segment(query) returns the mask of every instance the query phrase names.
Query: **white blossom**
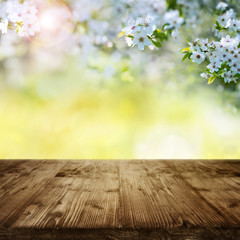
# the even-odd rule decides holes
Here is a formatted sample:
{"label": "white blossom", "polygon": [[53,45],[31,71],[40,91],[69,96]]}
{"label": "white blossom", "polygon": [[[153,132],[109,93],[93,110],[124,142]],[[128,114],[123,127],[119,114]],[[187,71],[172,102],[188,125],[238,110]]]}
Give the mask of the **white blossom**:
{"label": "white blossom", "polygon": [[170,24],[165,27],[167,29],[178,28],[183,24],[184,20],[184,19],[179,16],[180,15],[178,10],[172,10],[168,12],[167,11],[164,17],[164,24]]}
{"label": "white blossom", "polygon": [[0,31],[3,33],[1,34],[6,34],[8,31],[8,21],[9,20],[5,19],[1,21],[0,24]]}
{"label": "white blossom", "polygon": [[133,46],[136,45],[138,46],[139,50],[144,50],[145,46],[149,46],[152,45],[152,42],[150,41],[145,33],[136,33],[134,36],[133,42]]}
{"label": "white blossom", "polygon": [[194,51],[192,55],[191,56],[192,61],[198,63],[198,64],[202,63],[205,59],[205,54],[202,52],[200,52]]}
{"label": "white blossom", "polygon": [[36,34],[34,33],[39,31],[39,27],[37,15],[37,8],[33,5],[26,1],[23,3],[18,2],[20,1],[13,0],[11,1],[6,1],[2,3],[1,4],[0,18],[4,19],[0,24],[1,29],[2,33],[7,33],[7,28],[9,24],[10,29],[14,29],[18,34],[18,35],[22,37],[31,35],[32,36]]}
{"label": "white blossom", "polygon": [[224,11],[228,6],[228,4],[224,2],[219,2],[217,6],[216,7],[217,11],[218,10]]}

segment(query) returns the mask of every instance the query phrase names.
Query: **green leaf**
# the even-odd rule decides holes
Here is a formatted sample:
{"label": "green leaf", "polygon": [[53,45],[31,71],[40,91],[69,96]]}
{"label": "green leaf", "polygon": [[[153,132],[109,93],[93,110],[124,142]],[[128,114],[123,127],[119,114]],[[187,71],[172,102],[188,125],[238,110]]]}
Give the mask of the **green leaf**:
{"label": "green leaf", "polygon": [[133,39],[135,37],[132,35],[127,35],[125,36]]}
{"label": "green leaf", "polygon": [[188,58],[189,60],[192,54],[191,52],[188,52],[183,56],[182,61],[182,62],[186,60]]}
{"label": "green leaf", "polygon": [[191,58],[190,58],[192,55],[192,53],[189,53],[188,57],[189,61]]}
{"label": "green leaf", "polygon": [[215,29],[219,30],[220,31],[228,29],[226,27],[222,27],[220,23],[218,21],[214,22],[216,23]]}
{"label": "green leaf", "polygon": [[223,75],[221,74],[225,73],[225,71],[226,70],[222,69],[218,72],[218,75]]}
{"label": "green leaf", "polygon": [[216,27],[215,28],[220,31],[222,30],[222,27],[218,21],[214,22],[216,23]]}
{"label": "green leaf", "polygon": [[162,30],[164,31],[165,26],[169,26],[171,24],[167,23],[163,25]]}
{"label": "green leaf", "polygon": [[158,29],[154,31],[152,35],[155,39],[161,42],[161,41],[168,40],[168,36],[170,33],[170,31],[163,31],[159,29]]}
{"label": "green leaf", "polygon": [[162,46],[162,44],[158,41],[151,40],[154,45],[159,48],[163,47]]}
{"label": "green leaf", "polygon": [[223,64],[222,62],[221,68],[226,68],[227,66],[227,62],[226,60]]}
{"label": "green leaf", "polygon": [[191,52],[190,47],[187,47],[183,49],[179,52],[183,53],[186,52]]}
{"label": "green leaf", "polygon": [[238,73],[233,76],[239,78],[240,78],[240,73]]}
{"label": "green leaf", "polygon": [[213,77],[210,77],[208,81],[208,85],[209,85],[214,82],[214,81],[216,78],[216,76],[211,76]]}
{"label": "green leaf", "polygon": [[161,33],[162,31],[160,29],[156,29],[156,31],[155,29],[152,35],[156,37],[158,37]]}
{"label": "green leaf", "polygon": [[168,9],[176,9],[178,5],[177,4],[177,0],[167,0]]}

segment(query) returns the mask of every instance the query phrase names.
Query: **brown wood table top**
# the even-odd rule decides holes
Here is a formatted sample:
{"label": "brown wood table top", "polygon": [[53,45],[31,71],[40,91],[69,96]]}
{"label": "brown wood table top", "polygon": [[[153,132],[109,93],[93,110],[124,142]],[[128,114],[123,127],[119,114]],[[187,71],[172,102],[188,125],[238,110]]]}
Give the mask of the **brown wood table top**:
{"label": "brown wood table top", "polygon": [[17,160],[13,161],[5,160],[0,162],[0,239],[32,239],[36,240],[41,239],[100,239],[132,239],[136,240],[147,239],[240,239],[240,161],[161,160],[104,160]]}

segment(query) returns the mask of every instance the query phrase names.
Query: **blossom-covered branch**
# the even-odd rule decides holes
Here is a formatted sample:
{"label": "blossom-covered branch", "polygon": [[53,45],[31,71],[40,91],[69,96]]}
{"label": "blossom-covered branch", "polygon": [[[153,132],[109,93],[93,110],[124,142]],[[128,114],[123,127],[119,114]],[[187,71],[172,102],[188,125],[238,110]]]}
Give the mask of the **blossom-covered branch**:
{"label": "blossom-covered branch", "polygon": [[[82,58],[96,55],[97,50],[101,50],[101,52],[115,54],[116,60],[126,56],[130,57],[131,52],[128,47],[136,47],[141,51],[147,48],[153,49],[162,48],[163,42],[172,38],[179,41],[180,35],[180,29],[184,24],[187,28],[194,29],[201,21],[202,10],[210,12],[213,16],[216,12],[216,20],[213,29],[214,38],[204,39],[198,38],[191,42],[189,47],[183,50],[184,60],[188,58],[199,64],[206,64],[206,71],[201,75],[208,79],[210,84],[216,77],[223,79],[226,83],[239,81],[240,67],[239,63],[240,21],[236,10],[232,7],[238,7],[237,0],[229,0],[225,2],[218,0],[205,0],[201,1],[187,0],[76,0],[45,0],[0,0],[0,45],[1,59],[16,54],[16,47],[19,42],[30,45],[36,38],[39,46],[52,45],[61,42],[63,46],[56,50],[70,54],[81,54]],[[122,40],[123,35],[127,44]]]}
{"label": "blossom-covered branch", "polygon": [[157,0],[150,0],[146,1],[129,1],[131,11],[129,14],[130,17],[126,26],[122,30],[126,40],[128,46],[133,46],[137,45],[140,50],[144,50],[145,47],[149,47],[152,49],[155,47],[159,48],[162,47],[162,42],[166,40],[171,36],[177,39],[179,35],[178,30],[184,22],[184,19],[180,15],[179,10],[168,9],[167,1],[163,0],[155,1]]}
{"label": "blossom-covered branch", "polygon": [[6,1],[0,2],[1,6],[0,15],[0,30],[2,34],[6,34],[10,29],[10,31],[14,30],[21,37],[31,36],[35,35],[36,32],[39,32],[40,29],[37,16],[37,9],[33,4],[32,2],[26,2],[14,0],[10,1]]}
{"label": "blossom-covered branch", "polygon": [[190,47],[182,50],[183,53],[185,54],[183,60],[187,58],[191,59],[194,62],[201,64],[207,63],[206,71],[200,75],[208,79],[209,84],[213,82],[216,78],[220,78],[226,83],[234,82],[235,84],[240,78],[240,21],[236,13],[233,9],[228,7],[228,3],[220,2],[216,8],[219,15],[216,20],[216,22],[213,27],[213,31],[215,36],[215,40],[210,41],[209,39],[205,39],[197,38],[193,42],[189,42]]}

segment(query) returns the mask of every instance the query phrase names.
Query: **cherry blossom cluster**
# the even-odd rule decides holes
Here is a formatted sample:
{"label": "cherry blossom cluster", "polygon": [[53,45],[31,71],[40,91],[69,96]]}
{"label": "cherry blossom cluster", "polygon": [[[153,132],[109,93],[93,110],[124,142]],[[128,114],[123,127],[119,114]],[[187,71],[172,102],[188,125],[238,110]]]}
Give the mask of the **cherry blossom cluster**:
{"label": "cherry blossom cluster", "polygon": [[184,15],[185,23],[188,27],[195,28],[198,24],[202,22],[202,13],[205,12],[210,12],[211,14],[215,11],[214,7],[217,5],[217,10],[223,11],[227,8],[228,4],[221,2],[218,1],[220,0],[203,0],[199,1],[187,0],[177,0],[176,3],[175,8],[180,9],[178,10],[182,13],[183,17]]}
{"label": "cherry blossom cluster", "polygon": [[205,72],[200,75],[204,78],[207,78],[209,84],[213,82],[216,78],[220,78],[226,83],[234,82],[236,84],[240,77],[240,21],[236,17],[236,12],[232,9],[228,9],[228,4],[221,2],[217,6],[217,10],[219,10],[220,16],[218,16],[215,24],[213,29],[217,40],[209,41],[209,39],[204,39],[196,38],[193,42],[189,42],[189,47],[182,50],[184,54],[183,60],[188,58],[195,62],[199,64],[207,63],[207,68]]}
{"label": "cherry blossom cluster", "polygon": [[[202,8],[217,14],[213,30],[215,37],[214,41],[199,38],[190,43],[190,47],[184,50],[184,59],[188,58],[200,64],[207,63],[206,72],[201,75],[208,78],[210,83],[217,77],[221,78],[227,83],[232,81],[236,82],[239,78],[239,58],[240,22],[237,11],[232,9],[234,0],[223,2],[219,0],[204,0],[200,1],[188,0],[77,0],[50,0],[46,1],[38,0],[0,0],[0,59],[11,57],[18,52],[28,52],[23,50],[17,51],[18,42],[29,45],[36,41],[39,49],[38,56],[43,52],[44,46],[55,46],[50,49],[58,53],[76,54],[87,60],[93,56],[95,58],[97,54],[116,54],[118,59],[131,56],[124,42],[120,37],[124,36],[128,46],[135,46],[141,51],[147,48],[153,49],[162,47],[163,42],[171,37],[178,41],[179,37],[179,30],[184,24],[188,27],[195,27],[201,20]],[[32,36],[39,32],[36,38],[27,38],[32,41],[25,41],[24,37]],[[46,54],[51,53],[47,49]]]}
{"label": "cherry blossom cluster", "polygon": [[214,32],[216,37],[220,37],[226,33],[224,32],[228,32],[232,34],[240,33],[240,21],[238,18],[237,20],[236,12],[232,9],[226,10],[227,6],[227,4],[221,2],[217,5],[217,9],[222,11],[223,13],[217,18],[216,23],[213,28],[213,32]]}
{"label": "cherry blossom cluster", "polygon": [[1,6],[0,13],[0,31],[2,34],[6,34],[10,29],[10,31],[14,30],[20,37],[26,37],[36,35],[34,34],[40,30],[40,29],[37,16],[37,8],[29,1],[25,1],[25,2],[14,0],[10,0],[12,1],[0,1]]}
{"label": "cherry blossom cluster", "polygon": [[122,30],[125,36],[126,41],[129,46],[138,46],[139,50],[144,50],[145,47],[149,47],[152,48],[157,47],[161,47],[163,41],[168,39],[172,35],[176,39],[179,37],[178,30],[184,22],[184,19],[180,15],[180,13],[178,9],[172,10],[167,8],[167,2],[164,0],[139,0],[128,2],[128,3],[132,12],[129,13],[130,18],[129,19],[126,26]]}
{"label": "cherry blossom cluster", "polygon": [[[188,27],[195,28],[201,21],[202,8],[208,11],[212,10],[213,0],[192,1],[194,0],[178,0],[174,1],[170,0],[139,0],[135,1],[127,0],[121,0],[118,2],[122,2],[122,9],[125,3],[132,11],[128,12],[129,18],[126,26],[121,30],[125,34],[125,38],[128,46],[133,46],[137,45],[140,50],[144,50],[145,47],[150,47],[151,49],[155,47],[161,47],[164,40],[168,40],[171,35],[175,40],[179,40],[179,29],[184,23]],[[225,9],[225,3],[218,3],[218,9],[224,11]]]}

